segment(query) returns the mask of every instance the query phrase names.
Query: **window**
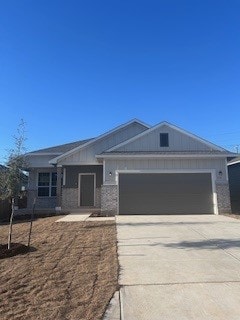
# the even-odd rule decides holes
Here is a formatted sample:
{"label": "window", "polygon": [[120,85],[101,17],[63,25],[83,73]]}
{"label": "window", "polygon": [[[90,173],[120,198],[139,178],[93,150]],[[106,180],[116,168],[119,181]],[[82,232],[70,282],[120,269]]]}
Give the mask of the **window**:
{"label": "window", "polygon": [[169,137],[168,133],[160,133],[160,147],[169,147]]}
{"label": "window", "polygon": [[38,176],[38,196],[41,197],[47,197],[56,196],[57,175],[57,174],[58,173],[54,172],[52,173],[39,173]]}

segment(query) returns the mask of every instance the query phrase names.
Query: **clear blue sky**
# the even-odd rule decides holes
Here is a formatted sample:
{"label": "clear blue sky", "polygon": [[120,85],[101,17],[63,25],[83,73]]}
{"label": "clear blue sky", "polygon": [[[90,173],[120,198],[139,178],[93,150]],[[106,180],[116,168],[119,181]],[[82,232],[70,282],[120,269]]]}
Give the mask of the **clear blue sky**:
{"label": "clear blue sky", "polygon": [[53,0],[0,0],[0,161],[2,161],[7,149],[12,146],[12,137],[22,117],[27,123],[28,151],[40,148],[69,142],[95,136],[136,117],[150,124],[155,124],[163,120],[171,122],[181,127],[232,150],[234,145],[240,143],[240,0],[217,1],[209,0],[159,0],[155,1],[111,0],[107,1]]}

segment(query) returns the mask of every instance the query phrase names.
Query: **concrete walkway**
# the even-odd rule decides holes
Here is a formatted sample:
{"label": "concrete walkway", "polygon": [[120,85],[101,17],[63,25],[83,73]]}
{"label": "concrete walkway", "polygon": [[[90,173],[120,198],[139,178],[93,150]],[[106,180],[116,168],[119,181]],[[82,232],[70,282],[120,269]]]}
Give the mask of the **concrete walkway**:
{"label": "concrete walkway", "polygon": [[117,216],[118,246],[120,269],[120,284],[121,320],[227,320],[240,320],[240,221],[223,216],[207,215],[196,215],[194,216]]}
{"label": "concrete walkway", "polygon": [[56,220],[56,222],[74,222],[91,221],[99,222],[108,221],[114,221],[115,219],[116,218],[111,216],[109,217],[90,217],[90,214],[92,213],[78,213],[74,212],[60,218],[61,219]]}

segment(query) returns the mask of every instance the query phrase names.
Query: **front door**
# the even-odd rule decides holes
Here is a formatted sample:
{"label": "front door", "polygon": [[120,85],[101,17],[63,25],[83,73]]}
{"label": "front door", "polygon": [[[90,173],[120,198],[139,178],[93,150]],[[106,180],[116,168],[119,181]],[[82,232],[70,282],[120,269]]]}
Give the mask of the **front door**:
{"label": "front door", "polygon": [[94,195],[95,179],[95,175],[93,174],[80,174],[79,177],[79,193],[80,191],[79,198],[79,205],[82,206],[86,207],[90,207],[94,206]]}

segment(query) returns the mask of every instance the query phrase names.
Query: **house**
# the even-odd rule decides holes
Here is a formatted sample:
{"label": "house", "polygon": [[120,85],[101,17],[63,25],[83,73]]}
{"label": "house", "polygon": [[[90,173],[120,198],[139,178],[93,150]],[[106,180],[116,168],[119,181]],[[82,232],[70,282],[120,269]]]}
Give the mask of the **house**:
{"label": "house", "polygon": [[36,208],[54,208],[58,210],[81,208],[97,208],[115,214],[216,214],[231,211],[228,180],[227,161],[236,155],[176,126],[164,121],[153,127],[135,119],[95,138],[31,152],[26,155],[29,166],[28,206],[30,208],[36,196]]}
{"label": "house", "polygon": [[232,213],[240,213],[240,157],[237,157],[229,162],[228,165],[229,183],[230,193],[230,197],[231,203]]}

